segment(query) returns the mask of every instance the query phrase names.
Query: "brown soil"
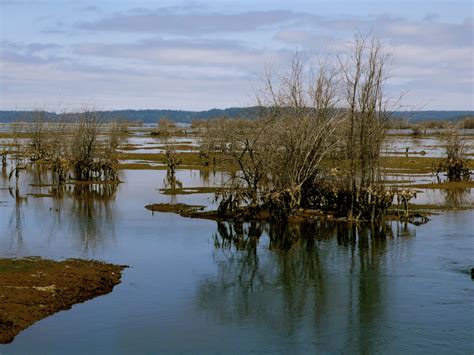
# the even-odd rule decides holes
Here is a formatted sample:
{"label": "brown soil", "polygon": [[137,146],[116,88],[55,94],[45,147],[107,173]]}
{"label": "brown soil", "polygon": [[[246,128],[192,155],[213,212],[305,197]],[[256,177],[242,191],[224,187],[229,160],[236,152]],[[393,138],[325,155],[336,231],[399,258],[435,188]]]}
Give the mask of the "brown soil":
{"label": "brown soil", "polygon": [[438,183],[420,184],[412,185],[412,187],[416,188],[437,189],[459,189],[470,188],[474,188],[474,181],[466,180],[461,180],[463,181],[446,182]]}
{"label": "brown soil", "polygon": [[17,334],[39,320],[62,310],[70,309],[73,305],[111,292],[114,286],[120,283],[121,273],[126,266],[108,264],[96,261],[72,259],[59,262],[37,258],[28,258],[24,259],[0,259],[0,343],[10,343]]}
{"label": "brown soil", "polygon": [[[159,204],[146,205],[145,208],[153,212],[163,212],[176,213],[183,217],[205,219],[217,221],[229,221],[250,222],[255,221],[260,222],[271,221],[271,215],[268,211],[260,209],[244,208],[234,212],[223,215],[219,215],[217,211],[213,210],[209,211],[203,211],[204,206],[181,204],[183,203],[173,204],[163,203]],[[288,222],[307,222],[313,220],[322,218],[339,222],[349,222],[346,217],[336,217],[334,212],[326,212],[319,210],[308,210],[300,210],[297,214],[288,217]],[[416,224],[425,224],[429,219],[427,217],[433,213],[428,207],[428,211],[420,212],[421,211],[410,212],[408,217],[404,217],[404,211],[391,210],[389,214],[385,217],[385,221],[404,221]],[[361,220],[356,222],[365,222]]]}
{"label": "brown soil", "polygon": [[221,187],[186,187],[182,188],[166,188],[160,189],[160,193],[164,194],[165,195],[187,195],[194,194],[211,193],[215,193],[223,191],[225,191],[225,189]]}
{"label": "brown soil", "polygon": [[205,206],[195,205],[189,205],[180,203],[174,204],[161,203],[159,204],[146,205],[145,208],[153,212],[162,212],[175,213],[185,217],[192,217],[196,213],[203,210]]}
{"label": "brown soil", "polygon": [[[178,214],[184,217],[206,219],[218,221],[241,221],[245,222],[252,221],[270,221],[272,216],[269,211],[247,207],[242,208],[232,213],[223,214],[219,215],[217,211],[213,210],[209,211],[203,211],[204,206],[189,205],[180,203],[176,204],[170,204],[162,203],[144,206],[147,209],[154,212],[169,212]],[[327,216],[328,215],[318,210],[304,210],[295,215],[289,216],[289,221],[292,222],[304,221],[316,218]]]}

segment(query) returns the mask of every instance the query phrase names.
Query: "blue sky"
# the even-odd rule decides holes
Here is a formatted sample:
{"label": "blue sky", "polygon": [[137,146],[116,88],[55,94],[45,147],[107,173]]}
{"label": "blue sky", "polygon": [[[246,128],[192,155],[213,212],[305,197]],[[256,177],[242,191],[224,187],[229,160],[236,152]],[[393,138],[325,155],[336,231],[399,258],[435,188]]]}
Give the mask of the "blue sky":
{"label": "blue sky", "polygon": [[255,104],[254,90],[259,88],[266,64],[284,71],[296,50],[303,51],[310,62],[345,51],[355,31],[371,33],[381,38],[387,52],[393,55],[390,80],[386,83],[388,94],[393,98],[404,92],[402,103],[405,109],[473,110],[474,58],[473,6],[471,0],[329,1],[138,1],[0,0],[1,21],[0,44],[0,109],[29,109],[44,108],[52,110],[74,109],[87,104],[101,109],[160,108],[197,110]]}

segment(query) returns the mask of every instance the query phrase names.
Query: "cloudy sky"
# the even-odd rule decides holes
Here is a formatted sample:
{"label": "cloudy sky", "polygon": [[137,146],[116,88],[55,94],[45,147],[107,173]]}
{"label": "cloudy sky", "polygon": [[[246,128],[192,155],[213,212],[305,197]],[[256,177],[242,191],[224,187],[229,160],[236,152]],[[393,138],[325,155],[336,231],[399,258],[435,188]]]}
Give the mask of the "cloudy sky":
{"label": "cloudy sky", "polygon": [[390,80],[387,89],[393,98],[403,91],[403,105],[407,109],[473,110],[474,60],[473,4],[471,0],[367,0],[246,1],[140,1],[108,0],[104,1],[36,0],[0,0],[0,109],[32,109],[40,107],[54,110],[79,107],[90,103],[101,109],[158,108],[199,110],[254,104],[253,91],[260,85],[265,66],[269,64],[283,71],[296,50],[303,51],[310,62],[345,50],[355,32],[372,33],[381,38],[387,51],[393,55]]}

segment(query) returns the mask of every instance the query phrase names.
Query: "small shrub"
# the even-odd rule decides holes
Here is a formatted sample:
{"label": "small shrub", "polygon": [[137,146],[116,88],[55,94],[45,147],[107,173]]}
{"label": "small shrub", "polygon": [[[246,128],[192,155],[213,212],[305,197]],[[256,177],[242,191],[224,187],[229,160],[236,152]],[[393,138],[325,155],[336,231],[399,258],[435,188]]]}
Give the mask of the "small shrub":
{"label": "small shrub", "polygon": [[468,148],[465,142],[461,138],[456,129],[450,128],[446,130],[443,140],[445,144],[446,154],[446,159],[437,166],[435,168],[435,172],[439,179],[440,173],[445,172],[449,181],[471,180],[471,174],[469,168],[467,167],[466,152]]}
{"label": "small shrub", "polygon": [[474,117],[465,117],[460,123],[460,128],[465,129],[474,129]]}
{"label": "small shrub", "polygon": [[412,133],[411,133],[413,137],[418,137],[422,135],[422,131],[420,127],[416,126],[412,128]]}
{"label": "small shrub", "polygon": [[157,127],[153,132],[152,130],[151,135],[156,136],[161,136],[166,137],[170,136],[172,132],[177,128],[176,123],[166,118],[161,118],[158,123]]}

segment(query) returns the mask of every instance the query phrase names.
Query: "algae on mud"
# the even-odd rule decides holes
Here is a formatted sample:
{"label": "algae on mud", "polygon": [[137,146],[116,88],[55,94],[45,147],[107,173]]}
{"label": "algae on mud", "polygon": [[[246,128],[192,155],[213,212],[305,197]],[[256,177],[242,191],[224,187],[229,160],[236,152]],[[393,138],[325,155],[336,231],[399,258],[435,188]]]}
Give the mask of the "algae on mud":
{"label": "algae on mud", "polygon": [[[220,213],[216,210],[204,210],[206,206],[194,205],[189,205],[181,203],[172,204],[166,203],[155,203],[157,204],[146,205],[145,208],[153,212],[175,213],[183,217],[213,220],[217,222],[237,222],[241,223],[252,222],[270,222],[275,220],[270,211],[258,208],[244,207],[229,213]],[[297,223],[311,223],[317,220],[322,220],[347,223],[350,222],[360,222],[358,223],[369,222],[364,220],[354,221],[350,221],[345,217],[339,216],[333,211],[327,211],[306,209],[302,209],[296,213],[288,216],[286,222]],[[421,211],[412,206],[417,205],[409,205],[411,211],[406,216],[402,210],[395,208],[390,209],[384,219],[386,222],[391,221],[402,221],[417,225],[426,224],[429,220],[428,216],[432,214],[431,208],[422,208]],[[281,220],[276,221],[281,223]]]}
{"label": "algae on mud", "polygon": [[107,264],[98,261],[71,259],[60,262],[38,258],[28,258],[24,259],[0,259],[0,343],[11,343],[16,335],[39,320],[51,315],[59,311],[69,309],[76,303],[81,303],[98,296],[107,294],[112,291],[113,287],[121,282],[121,272],[127,266]]}

